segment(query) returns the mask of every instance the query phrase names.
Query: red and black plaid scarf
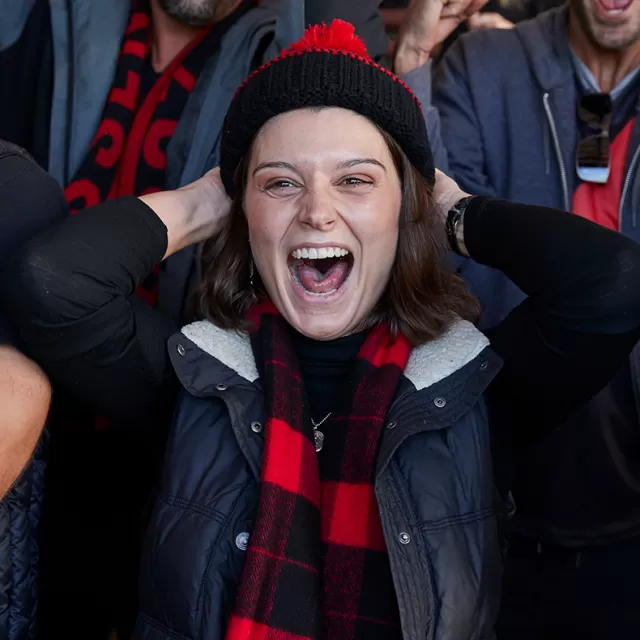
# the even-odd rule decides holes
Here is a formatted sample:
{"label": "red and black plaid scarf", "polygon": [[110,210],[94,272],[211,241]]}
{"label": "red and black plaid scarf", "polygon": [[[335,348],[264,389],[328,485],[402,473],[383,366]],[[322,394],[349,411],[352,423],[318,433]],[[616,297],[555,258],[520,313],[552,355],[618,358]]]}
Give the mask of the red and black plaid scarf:
{"label": "red and black plaid scarf", "polygon": [[227,633],[227,640],[301,640],[327,638],[338,640],[401,638],[399,616],[373,483],[378,446],[386,415],[412,348],[402,336],[392,342],[386,325],[371,330],[349,372],[347,387],[341,399],[336,399],[331,419],[326,424],[325,448],[317,455],[303,381],[287,324],[270,302],[256,304],[250,313],[252,346],[265,391],[267,407],[266,437],[257,514],[233,614]]}
{"label": "red and black plaid scarf", "polygon": [[[73,180],[64,190],[72,214],[109,199],[127,195],[139,196],[165,189],[166,149],[200,73],[219,45],[220,34],[226,23],[205,31],[185,48],[156,80],[144,96],[141,91],[145,72],[150,73],[151,19],[148,2],[139,2],[133,9],[126,32],[112,87],[94,140],[88,154]],[[138,291],[139,295],[155,306],[157,302],[157,274],[150,277]]]}

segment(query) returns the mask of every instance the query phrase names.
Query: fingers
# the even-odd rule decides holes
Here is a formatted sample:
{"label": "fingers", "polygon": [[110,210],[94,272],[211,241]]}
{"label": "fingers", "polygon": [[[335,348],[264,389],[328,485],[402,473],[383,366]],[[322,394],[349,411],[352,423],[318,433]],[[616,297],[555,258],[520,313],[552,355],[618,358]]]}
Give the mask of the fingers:
{"label": "fingers", "polygon": [[412,0],[398,35],[394,60],[394,71],[401,75],[412,71],[424,65],[432,55],[435,48],[439,46],[457,27],[460,23],[468,18],[484,6],[488,0]]}
{"label": "fingers", "polygon": [[442,41],[438,32],[442,7],[442,0],[415,0],[406,16],[398,36],[396,44],[396,54],[394,60],[394,71],[401,75],[412,71],[424,65],[428,60],[434,48]]}
{"label": "fingers", "polygon": [[477,12],[487,4],[488,0],[445,0],[442,8],[441,17],[444,18],[458,18],[461,20],[465,19]]}
{"label": "fingers", "polygon": [[515,25],[499,14],[487,12],[489,13],[480,13],[473,15],[468,18],[468,25],[471,30],[485,29],[512,29]]}

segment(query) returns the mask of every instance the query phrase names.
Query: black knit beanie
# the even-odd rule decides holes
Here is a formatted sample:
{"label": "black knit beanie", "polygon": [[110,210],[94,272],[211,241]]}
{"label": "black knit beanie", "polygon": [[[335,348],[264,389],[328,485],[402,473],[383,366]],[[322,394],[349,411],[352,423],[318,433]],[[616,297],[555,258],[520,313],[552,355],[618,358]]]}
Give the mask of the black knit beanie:
{"label": "black knit beanie", "polygon": [[364,42],[355,34],[353,25],[341,20],[334,20],[329,27],[318,25],[309,27],[302,38],[278,57],[254,71],[237,91],[226,115],[221,139],[221,176],[227,193],[233,197],[235,190],[234,178],[240,161],[248,152],[255,136],[267,121],[282,113],[306,107],[331,106],[349,109],[370,119],[394,138],[416,168],[433,185],[435,178],[434,165],[421,106],[418,100],[407,86],[391,72],[377,64],[368,56]]}

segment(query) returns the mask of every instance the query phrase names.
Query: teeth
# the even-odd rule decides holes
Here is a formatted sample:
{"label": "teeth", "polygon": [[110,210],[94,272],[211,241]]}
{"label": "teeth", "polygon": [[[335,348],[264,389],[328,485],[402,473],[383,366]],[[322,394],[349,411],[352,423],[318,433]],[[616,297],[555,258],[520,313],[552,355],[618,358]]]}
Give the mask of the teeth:
{"label": "teeth", "polygon": [[291,256],[295,259],[323,259],[337,257],[344,257],[350,253],[348,250],[336,247],[329,247],[315,248],[305,248],[293,250]]}

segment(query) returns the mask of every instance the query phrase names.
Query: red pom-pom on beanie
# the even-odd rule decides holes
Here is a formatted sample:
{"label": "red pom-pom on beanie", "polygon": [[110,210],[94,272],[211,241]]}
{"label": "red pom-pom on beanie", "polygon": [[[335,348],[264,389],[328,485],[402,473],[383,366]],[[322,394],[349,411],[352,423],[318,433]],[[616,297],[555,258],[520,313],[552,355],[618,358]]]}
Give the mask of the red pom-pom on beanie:
{"label": "red pom-pom on beanie", "polygon": [[368,58],[366,45],[362,39],[355,34],[355,29],[353,25],[343,20],[335,19],[327,27],[324,23],[308,27],[300,39],[283,52],[283,54],[318,49],[326,49],[350,53],[363,57]]}

